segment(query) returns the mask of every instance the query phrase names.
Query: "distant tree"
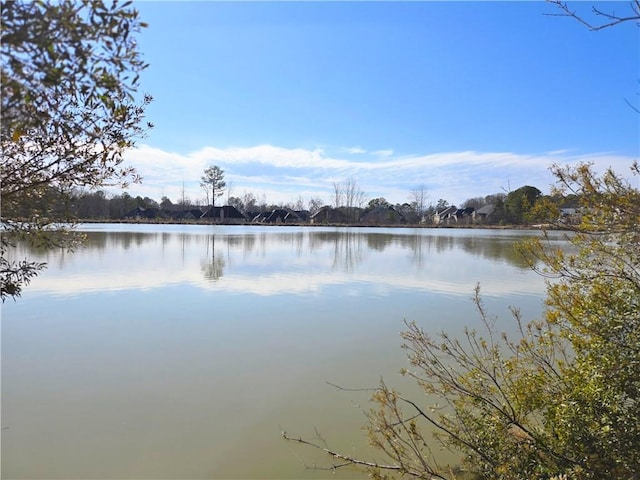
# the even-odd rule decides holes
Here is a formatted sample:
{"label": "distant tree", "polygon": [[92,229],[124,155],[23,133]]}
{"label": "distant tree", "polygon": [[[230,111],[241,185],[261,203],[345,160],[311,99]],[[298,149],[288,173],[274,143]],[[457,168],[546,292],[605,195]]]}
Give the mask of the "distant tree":
{"label": "distant tree", "polygon": [[358,213],[365,203],[366,195],[360,188],[357,181],[353,176],[341,182],[333,182],[334,198],[334,207],[337,208],[343,207],[346,211],[346,213],[351,221],[357,221]]}
{"label": "distant tree", "polygon": [[165,196],[164,195],[161,199],[160,206],[161,209],[167,211],[172,211],[173,209],[173,204],[169,198]]}
{"label": "distant tree", "polygon": [[53,216],[43,217],[37,213],[37,203],[54,188],[60,194],[71,195],[77,187],[123,186],[140,180],[134,169],[123,165],[125,151],[153,125],[143,122],[145,108],[152,99],[148,96],[136,101],[139,75],[146,67],[139,53],[135,36],[145,26],[130,3],[62,0],[54,2],[3,1],[1,8],[2,39],[1,46],[1,89],[2,103],[0,179],[3,235],[0,239],[0,279],[2,299],[19,296],[23,286],[43,268],[44,264],[29,261],[9,262],[6,253],[18,238],[46,247],[70,246],[73,239],[60,223],[72,219]]}
{"label": "distant tree", "polygon": [[383,206],[381,207],[386,207],[390,206],[390,203],[383,197],[379,197],[370,200],[367,205],[367,210],[372,210],[378,207]]}
{"label": "distant tree", "polygon": [[486,204],[485,199],[482,197],[474,197],[466,200],[461,204],[461,208],[472,208],[476,210],[482,207]]}
{"label": "distant tree", "polygon": [[227,201],[227,205],[229,204],[229,200],[232,195],[235,188],[234,182],[228,181],[226,185]]}
{"label": "distant tree", "polygon": [[142,199],[142,206],[145,208],[157,208],[159,207],[158,203],[154,200],[146,196]]}
{"label": "distant tree", "polygon": [[185,210],[189,209],[193,207],[193,203],[190,197],[185,195],[184,192],[177,204],[180,210]]}
{"label": "distant tree", "polygon": [[502,224],[507,223],[508,219],[508,215],[507,214],[505,205],[506,195],[496,196],[495,204],[493,202],[494,208],[494,212],[492,215],[491,223],[497,223]]}
{"label": "distant tree", "polygon": [[436,211],[439,212],[445,209],[450,206],[448,201],[444,199],[438,199],[438,200],[435,206]]}
{"label": "distant tree", "polygon": [[428,191],[426,185],[422,184],[412,189],[411,189],[409,197],[411,207],[413,208],[418,218],[421,218],[425,213],[427,207]]}
{"label": "distant tree", "polygon": [[317,212],[321,208],[324,206],[324,201],[319,197],[313,197],[309,199],[308,204],[310,213],[313,214]]}
{"label": "distant tree", "polygon": [[245,213],[246,212],[244,203],[242,201],[239,197],[236,197],[232,196],[228,198],[228,205],[233,207],[237,209],[239,211],[243,213]]}
{"label": "distant tree", "polygon": [[293,211],[301,211],[305,210],[305,202],[302,196],[300,195],[299,194],[296,200],[292,206]]}
{"label": "distant tree", "polygon": [[108,198],[103,190],[98,190],[96,191],[78,191],[75,198],[76,214],[79,219],[108,219],[109,215]]}
{"label": "distant tree", "polygon": [[138,206],[135,198],[131,196],[128,192],[124,192],[119,195],[114,195],[109,201],[109,217],[114,220],[123,218],[127,213],[133,210]]}
{"label": "distant tree", "polygon": [[224,180],[224,172],[219,166],[211,166],[206,169],[201,177],[201,187],[211,192],[211,196],[212,206],[215,207],[215,198],[221,196],[224,192],[226,184]]}
{"label": "distant tree", "polygon": [[258,202],[256,197],[253,193],[245,191],[243,194],[241,199],[244,206],[244,213],[257,211],[258,207]]}
{"label": "distant tree", "polygon": [[[262,193],[259,197],[260,198],[256,198],[256,205],[259,211],[265,212],[270,210],[270,208],[268,204],[266,194]],[[246,206],[246,201],[245,204]]]}
{"label": "distant tree", "polygon": [[344,206],[351,210],[357,208],[361,208],[365,202],[366,195],[361,189],[355,177],[350,177],[344,181],[342,185],[344,201]]}
{"label": "distant tree", "polygon": [[504,193],[501,192],[493,194],[487,195],[484,198],[484,203],[485,205],[490,204],[494,205],[499,201],[505,202],[504,201],[507,195]]}
{"label": "distant tree", "polygon": [[538,199],[541,197],[541,191],[535,187],[529,186],[523,186],[514,191],[510,192],[507,196],[504,203],[508,222],[516,224],[521,224],[527,221],[529,213],[533,208]]}
{"label": "distant tree", "polygon": [[342,206],[344,201],[343,198],[343,193],[342,186],[340,182],[333,182],[333,200],[334,208],[338,208]]}

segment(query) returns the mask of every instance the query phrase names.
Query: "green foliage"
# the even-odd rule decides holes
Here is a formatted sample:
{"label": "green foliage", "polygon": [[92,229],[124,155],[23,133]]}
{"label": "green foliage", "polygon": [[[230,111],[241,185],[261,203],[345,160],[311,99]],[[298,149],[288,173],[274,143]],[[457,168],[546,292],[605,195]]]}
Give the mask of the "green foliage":
{"label": "green foliage", "polygon": [[[146,67],[137,49],[135,35],[145,24],[139,21],[137,11],[127,3],[86,0],[79,2],[66,0],[58,2],[35,2],[3,1],[1,7],[2,23],[1,70],[2,121],[1,130],[2,158],[1,163],[2,227],[10,234],[30,240],[38,236],[51,236],[55,229],[44,227],[60,220],[69,220],[51,208],[44,217],[40,213],[48,195],[54,190],[61,196],[70,195],[74,187],[97,187],[108,184],[123,186],[140,179],[132,168],[123,165],[123,154],[152,124],[143,125],[144,109],[151,99],[148,95],[136,101],[139,75]],[[41,266],[25,261],[19,264],[8,262],[6,253],[12,241],[2,242],[0,266],[2,297],[19,295],[21,287]]]}
{"label": "green foliage", "polygon": [[541,195],[540,190],[535,187],[529,186],[523,186],[512,192],[509,192],[504,202],[504,207],[506,215],[506,222],[514,224],[522,224],[529,220],[531,211],[534,206]]}
{"label": "green foliage", "polygon": [[[542,241],[529,243],[526,248],[529,253],[542,260],[544,267],[540,272],[559,279],[549,285],[547,317],[561,338],[573,348],[574,356],[565,376],[567,386],[558,394],[558,404],[548,410],[549,420],[563,425],[562,439],[585,463],[594,474],[582,478],[630,478],[640,472],[640,304],[640,191],[610,170],[598,178],[588,164],[573,169],[554,167],[554,172],[560,181],[559,192],[563,194],[572,193],[580,200],[581,223],[574,228],[570,239],[575,253],[549,252]],[[633,164],[632,173],[639,176],[638,164]]]}

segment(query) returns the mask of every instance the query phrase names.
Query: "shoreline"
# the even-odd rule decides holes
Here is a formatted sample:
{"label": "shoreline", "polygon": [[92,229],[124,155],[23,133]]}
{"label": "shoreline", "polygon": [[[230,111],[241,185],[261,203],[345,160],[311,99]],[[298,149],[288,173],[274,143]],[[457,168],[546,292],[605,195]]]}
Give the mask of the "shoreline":
{"label": "shoreline", "polygon": [[558,226],[551,224],[513,225],[498,225],[476,224],[454,225],[430,225],[408,224],[359,224],[339,223],[314,223],[276,222],[272,223],[234,222],[217,222],[162,220],[155,221],[128,219],[118,219],[114,220],[108,219],[79,219],[72,222],[74,224],[102,224],[107,223],[116,224],[183,225],[213,225],[236,226],[309,227],[334,227],[357,228],[394,228],[445,229],[479,229],[502,230],[564,230]]}

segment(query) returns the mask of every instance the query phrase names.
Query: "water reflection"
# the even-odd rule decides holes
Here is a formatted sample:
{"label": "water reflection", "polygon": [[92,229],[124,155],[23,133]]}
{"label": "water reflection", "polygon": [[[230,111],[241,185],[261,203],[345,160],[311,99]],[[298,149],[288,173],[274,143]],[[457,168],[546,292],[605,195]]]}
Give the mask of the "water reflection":
{"label": "water reflection", "polygon": [[[353,478],[353,472],[309,472],[303,465],[323,461],[291,447],[279,438],[282,427],[309,437],[315,425],[338,442],[336,449],[361,451],[368,444],[360,429],[364,421],[351,402],[366,403],[366,398],[338,395],[325,382],[357,387],[375,386],[381,377],[397,386],[399,369],[407,364],[398,336],[404,318],[426,323],[430,331],[462,332],[464,325],[477,326],[477,315],[469,298],[480,281],[491,312],[516,304],[534,315],[540,311],[544,280],[521,266],[511,247],[514,241],[532,233],[452,230],[119,225],[91,225],[83,228],[88,240],[74,252],[42,252],[22,246],[17,254],[48,262],[50,267],[31,283],[20,300],[3,305],[2,344],[2,417],[3,478],[64,478]],[[259,453],[247,460],[247,451]]]}
{"label": "water reflection", "polygon": [[[223,276],[224,272],[225,260],[220,254],[220,251],[216,257],[215,242],[216,236],[211,234],[211,242],[207,244],[207,261],[202,263],[202,271],[205,278],[213,283],[218,280]],[[231,241],[226,243],[230,247],[233,241]],[[210,255],[209,252],[209,244],[210,246]]]}
{"label": "water reflection", "polygon": [[230,291],[268,295],[295,292],[320,293],[330,285],[354,283],[378,287],[444,291],[455,294],[468,293],[475,282],[482,281],[488,294],[498,294],[508,291],[527,292],[526,280],[517,272],[528,273],[526,265],[514,248],[515,241],[533,233],[509,231],[399,229],[241,228],[221,228],[183,227],[177,230],[136,230],[139,226],[113,226],[109,231],[85,231],[86,241],[74,252],[42,252],[23,245],[17,255],[32,257],[50,264],[47,273],[34,281],[31,290],[70,294],[88,290],[149,289],[171,284],[184,284]]}

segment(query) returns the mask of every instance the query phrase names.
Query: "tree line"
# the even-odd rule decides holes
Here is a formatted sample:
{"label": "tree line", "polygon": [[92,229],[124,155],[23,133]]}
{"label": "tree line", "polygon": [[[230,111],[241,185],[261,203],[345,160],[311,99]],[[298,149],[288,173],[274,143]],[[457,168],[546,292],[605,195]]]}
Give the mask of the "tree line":
{"label": "tree line", "polygon": [[[228,192],[227,197],[217,203],[234,207],[250,220],[251,215],[281,209],[288,209],[298,212],[308,212],[311,216],[325,206],[342,212],[342,223],[358,223],[366,214],[375,210],[390,209],[402,216],[402,224],[432,225],[436,214],[445,211],[463,210],[469,214],[489,206],[490,214],[481,222],[490,225],[525,225],[533,222],[552,221],[556,219],[541,214],[540,204],[552,202],[558,208],[578,206],[579,200],[575,194],[544,196],[537,187],[525,185],[513,191],[496,193],[467,199],[458,208],[444,199],[428,203],[428,191],[424,184],[410,190],[406,202],[393,204],[382,197],[370,198],[361,190],[355,177],[334,183],[331,204],[326,204],[321,197],[303,198],[300,194],[294,201],[277,203],[268,202],[266,196],[245,191],[240,195],[231,195],[231,189],[224,180],[224,172],[218,165],[206,168],[200,184],[207,194],[207,198],[195,202],[183,194],[176,202],[165,196],[157,200],[146,196],[133,196],[125,191],[113,195],[102,189],[71,188],[62,189],[51,186],[43,187],[39,196],[31,201],[11,203],[3,208],[3,216],[15,219],[48,218],[64,219],[68,221],[89,220],[122,220],[135,209],[153,209],[169,214],[177,212],[198,210],[204,213],[210,208],[215,206],[215,199]],[[472,223],[470,219],[463,223]]]}

